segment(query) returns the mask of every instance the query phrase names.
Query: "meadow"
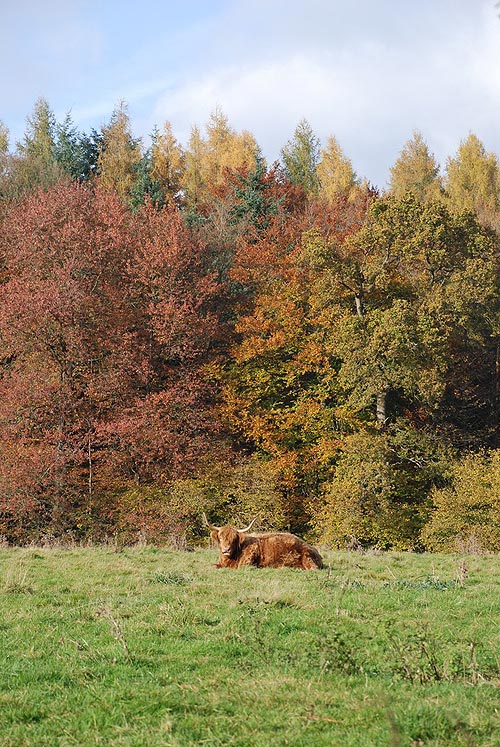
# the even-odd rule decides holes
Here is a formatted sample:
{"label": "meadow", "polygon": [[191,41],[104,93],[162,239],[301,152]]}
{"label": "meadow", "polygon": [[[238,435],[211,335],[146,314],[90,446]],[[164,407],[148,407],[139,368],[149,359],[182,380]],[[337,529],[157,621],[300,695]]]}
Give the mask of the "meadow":
{"label": "meadow", "polygon": [[0,744],[5,747],[89,747],[96,744],[117,747],[219,747],[286,747],[499,747],[500,735],[500,558],[494,555],[472,556],[392,553],[324,552],[328,568],[317,572],[249,568],[235,571],[213,568],[217,553],[212,548],[181,553],[147,546],[119,547],[87,548],[0,548]]}

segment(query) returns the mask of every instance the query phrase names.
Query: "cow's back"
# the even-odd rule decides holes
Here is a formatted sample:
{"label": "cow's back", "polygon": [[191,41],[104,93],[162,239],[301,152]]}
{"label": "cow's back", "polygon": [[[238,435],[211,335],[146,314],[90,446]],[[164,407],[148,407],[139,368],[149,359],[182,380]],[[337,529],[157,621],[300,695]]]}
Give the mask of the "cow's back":
{"label": "cow's back", "polygon": [[259,543],[259,565],[262,567],[281,567],[283,566],[306,569],[322,568],[323,564],[322,559],[318,551],[295,535],[288,533],[266,533],[252,535]]}

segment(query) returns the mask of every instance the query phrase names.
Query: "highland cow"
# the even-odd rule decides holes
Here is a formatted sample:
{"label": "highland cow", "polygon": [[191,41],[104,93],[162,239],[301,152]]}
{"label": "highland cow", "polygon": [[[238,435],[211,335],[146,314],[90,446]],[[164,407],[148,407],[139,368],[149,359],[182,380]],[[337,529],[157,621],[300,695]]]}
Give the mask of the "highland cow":
{"label": "highland cow", "polygon": [[249,565],[259,567],[289,567],[301,569],[323,569],[323,561],[318,551],[313,547],[291,533],[262,533],[248,534],[255,520],[247,527],[243,529],[237,529],[231,526],[217,527],[209,523],[207,517],[203,514],[204,521],[209,528],[212,538],[219,548],[219,560],[215,567],[222,568],[238,568]]}

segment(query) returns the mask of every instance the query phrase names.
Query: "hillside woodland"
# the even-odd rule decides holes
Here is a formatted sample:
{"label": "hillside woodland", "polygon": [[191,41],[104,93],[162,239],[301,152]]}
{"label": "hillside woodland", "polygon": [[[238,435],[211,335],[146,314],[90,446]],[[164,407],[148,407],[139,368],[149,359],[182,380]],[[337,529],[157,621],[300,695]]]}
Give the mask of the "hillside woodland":
{"label": "hillside woodland", "polygon": [[183,547],[203,537],[202,510],[217,524],[257,517],[260,528],[288,528],[335,547],[500,551],[500,171],[498,159],[471,133],[441,169],[419,132],[414,133],[392,167],[388,188],[382,191],[358,176],[333,135],[323,147],[307,122],[302,119],[275,164],[267,164],[252,133],[234,130],[220,109],[181,146],[168,121],[154,131],[147,146],[133,135],[126,103],[120,103],[102,130],[80,133],[69,116],[57,123],[48,103],[40,98],[27,120],[24,140],[10,147],[8,130],[0,123],[0,534],[9,544],[56,540],[97,541],[116,536],[126,543],[141,539]]}

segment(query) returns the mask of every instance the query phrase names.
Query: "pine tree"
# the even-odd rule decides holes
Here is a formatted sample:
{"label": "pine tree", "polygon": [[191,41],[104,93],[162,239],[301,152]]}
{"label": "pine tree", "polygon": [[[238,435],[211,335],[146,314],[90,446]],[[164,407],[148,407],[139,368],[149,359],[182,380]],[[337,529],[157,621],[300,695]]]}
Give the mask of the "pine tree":
{"label": "pine tree", "polygon": [[319,161],[320,142],[307,121],[303,118],[297,126],[292,139],[285,145],[281,151],[282,160],[285,168],[286,175],[293,184],[301,185],[307,194],[316,194],[318,190],[318,183],[317,168]]}
{"label": "pine tree", "polygon": [[414,131],[412,138],[408,140],[391,170],[391,176],[389,189],[396,198],[401,199],[407,192],[411,192],[420,200],[429,200],[438,198],[441,191],[441,181],[439,177],[439,166],[431,153],[420,132]]}

